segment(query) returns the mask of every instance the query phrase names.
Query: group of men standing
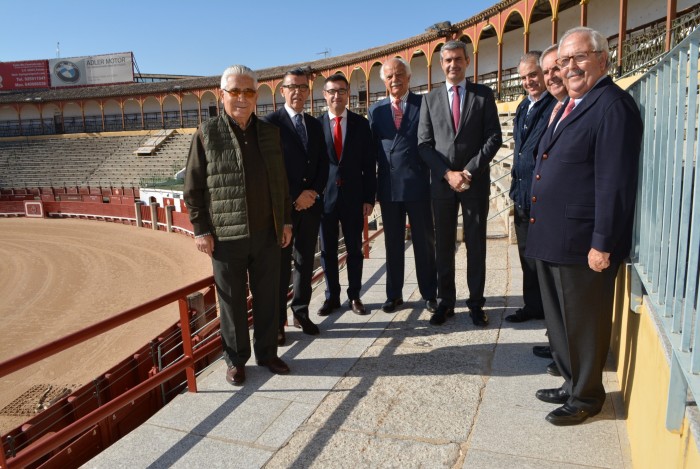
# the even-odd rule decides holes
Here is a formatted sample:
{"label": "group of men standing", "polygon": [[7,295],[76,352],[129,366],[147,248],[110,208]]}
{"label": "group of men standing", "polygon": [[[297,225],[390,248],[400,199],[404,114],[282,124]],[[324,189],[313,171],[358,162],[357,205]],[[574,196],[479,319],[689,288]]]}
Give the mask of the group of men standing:
{"label": "group of men standing", "polygon": [[[410,223],[419,290],[435,326],[454,316],[456,301],[454,256],[459,208],[467,252],[468,307],[473,324],[486,327],[489,319],[483,310],[486,269],[486,229],[490,188],[489,164],[503,142],[494,95],[489,88],[465,80],[469,59],[465,43],[449,40],[440,50],[440,61],[447,83],[422,97],[409,91],[411,68],[402,58],[387,59],[380,71],[389,95],[369,108],[368,119],[348,110],[349,83],[341,73],[327,77],[322,90],[329,109],[318,120],[302,111],[310,93],[309,77],[303,68],[286,72],[280,89],[286,105],[261,120],[254,113],[257,98],[255,73],[244,65],[226,69],[220,84],[225,113],[202,124],[193,139],[186,170],[185,195],[198,249],[211,256],[221,311],[221,333],[229,383],[239,385],[245,381],[245,364],[251,356],[247,319],[246,284],[253,296],[254,350],[257,363],[275,373],[289,373],[289,368],[277,355],[277,346],[286,344],[287,288],[292,276],[294,325],[313,336],[320,332],[309,316],[315,245],[319,231],[326,284],[325,300],[317,313],[325,317],[341,306],[338,258],[340,226],[347,253],[348,305],[357,314],[368,314],[361,298],[363,220],[379,201],[384,226],[387,258],[386,300],[381,309],[390,313],[403,303],[405,222]],[[516,146],[511,193],[515,206],[516,230],[524,275],[524,307],[505,319],[514,323],[545,316],[548,328],[553,361],[566,381],[560,389],[537,391],[538,399],[565,404],[547,417],[555,425],[576,424],[599,411],[602,371],[606,326],[599,323],[609,321],[615,268],[629,250],[629,210],[634,208],[635,140],[642,134],[632,116],[634,104],[606,77],[608,52],[591,29],[568,31],[559,48],[525,55],[518,66],[528,96],[518,108],[514,125]],[[612,147],[621,154],[608,155],[609,128],[600,128],[601,121],[619,131],[639,131]],[[568,320],[587,330],[584,338],[573,337]],[[580,317],[595,302],[594,327]],[[600,174],[601,170],[621,171],[625,163],[627,174]],[[578,101],[572,115],[563,123],[572,101]],[[583,347],[598,346],[593,358]],[[569,294],[581,304],[570,305]],[[590,252],[580,257],[587,242]]]}

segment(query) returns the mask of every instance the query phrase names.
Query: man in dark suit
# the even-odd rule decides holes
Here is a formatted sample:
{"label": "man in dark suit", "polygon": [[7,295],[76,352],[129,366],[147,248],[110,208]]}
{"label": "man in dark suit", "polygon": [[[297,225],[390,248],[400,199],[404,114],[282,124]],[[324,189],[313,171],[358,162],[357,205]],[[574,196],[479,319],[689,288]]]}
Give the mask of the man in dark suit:
{"label": "man in dark suit", "polygon": [[285,106],[262,119],[279,127],[292,205],[293,242],[282,250],[280,276],[280,319],[278,337],[278,345],[284,345],[286,341],[284,326],[287,319],[287,297],[291,270],[292,258],[294,266],[292,281],[293,289],[293,297],[291,307],[294,317],[294,325],[302,328],[303,332],[310,335],[319,334],[319,328],[310,320],[308,307],[311,297],[311,281],[313,273],[314,259],[323,207],[322,196],[328,176],[328,158],[322,130],[318,120],[303,112],[305,104],[310,92],[308,77],[304,69],[295,69],[284,74],[280,91],[285,100]]}
{"label": "man in dark suit", "polygon": [[440,63],[446,78],[446,86],[431,91],[423,100],[418,133],[419,154],[431,171],[431,192],[435,222],[439,306],[429,322],[436,325],[444,323],[447,317],[453,316],[456,302],[455,271],[455,248],[458,211],[461,205],[463,221],[464,238],[467,249],[467,282],[469,289],[468,305],[474,325],[486,326],[489,320],[483,310],[486,266],[486,233],[490,188],[490,163],[503,141],[493,91],[488,87],[468,82],[465,77],[469,61],[465,44],[460,41],[449,41],[440,48]]}
{"label": "man in dark suit", "polygon": [[518,106],[513,124],[515,146],[511,176],[511,185],[509,194],[514,203],[514,223],[523,278],[523,298],[524,306],[511,315],[505,317],[505,321],[517,323],[533,319],[543,319],[544,317],[535,261],[524,256],[530,217],[530,190],[538,145],[541,138],[548,125],[550,115],[557,101],[546,90],[543,73],[539,63],[541,52],[531,50],[520,59],[518,70],[522,85],[527,95]]}
{"label": "man in dark suit", "polygon": [[565,381],[561,388],[537,390],[539,400],[563,405],[549,413],[546,418],[553,425],[576,425],[601,411],[605,398],[602,374],[609,348],[616,274],[621,261],[628,256],[631,246],[639,160],[643,127],[639,111],[631,96],[616,85],[607,75],[609,55],[607,41],[600,33],[588,28],[579,27],[566,32],[560,43],[557,60],[570,98],[546,131],[540,144],[532,188],[532,202],[526,255],[536,259],[546,321],[554,359]]}
{"label": "man in dark suit", "polygon": [[326,299],[317,314],[325,316],[340,307],[340,290],[338,257],[339,223],[342,229],[347,255],[348,298],[351,309],[357,314],[364,315],[367,311],[360,298],[363,259],[362,246],[362,236],[364,217],[369,216],[374,207],[376,188],[376,155],[368,123],[365,118],[346,109],[349,98],[349,83],[342,74],[333,74],[325,80],[323,93],[329,109],[320,119],[324,133],[329,159],[329,172],[324,201],[324,210],[321,225],[321,258],[326,284]]}
{"label": "man in dark suit", "polygon": [[405,229],[407,215],[411,228],[411,234],[419,289],[429,311],[436,312],[437,278],[435,263],[435,244],[433,220],[430,202],[429,170],[418,155],[417,134],[422,97],[409,91],[411,72],[410,65],[400,58],[391,58],[380,68],[380,76],[385,83],[390,96],[372,105],[369,111],[369,122],[377,149],[378,177],[377,198],[380,204],[385,237],[387,279],[386,284],[387,299],[382,308],[384,312],[392,312],[403,303]]}

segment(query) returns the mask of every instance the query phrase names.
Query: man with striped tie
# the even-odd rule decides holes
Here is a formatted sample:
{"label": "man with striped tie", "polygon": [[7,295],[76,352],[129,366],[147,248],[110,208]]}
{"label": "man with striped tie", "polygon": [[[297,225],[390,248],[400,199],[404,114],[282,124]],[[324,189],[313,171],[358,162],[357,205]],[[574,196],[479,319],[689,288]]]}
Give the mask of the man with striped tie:
{"label": "man with striped tie", "polygon": [[405,231],[407,217],[411,227],[411,233],[419,290],[429,312],[436,312],[437,276],[435,262],[435,244],[433,220],[430,198],[430,172],[418,154],[417,134],[422,97],[409,91],[411,72],[410,65],[401,58],[392,58],[385,62],[379,71],[389,93],[388,97],[377,102],[370,107],[369,114],[370,126],[377,150],[378,176],[377,198],[380,204],[385,235],[387,281],[386,286],[387,299],[381,309],[387,313],[392,312],[403,303]]}

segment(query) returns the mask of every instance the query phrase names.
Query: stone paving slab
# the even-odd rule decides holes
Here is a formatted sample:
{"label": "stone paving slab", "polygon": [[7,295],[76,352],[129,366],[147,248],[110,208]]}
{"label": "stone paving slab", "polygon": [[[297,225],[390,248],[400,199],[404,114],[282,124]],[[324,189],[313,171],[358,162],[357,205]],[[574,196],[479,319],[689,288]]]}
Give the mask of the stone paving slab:
{"label": "stone paving slab", "polygon": [[[383,241],[380,237],[364,267],[362,299],[371,313],[365,317],[353,314],[346,305],[323,319],[314,313],[323,301],[323,285],[315,291],[310,310],[322,333],[316,337],[307,336],[293,328],[288,328],[287,345],[278,351],[293,371],[288,376],[271,375],[267,369],[248,364],[246,385],[234,388],[224,381],[225,364],[220,360],[198,377],[199,394],[182,393],[151,419],[84,466],[90,468],[255,467],[372,468],[376,467],[483,468],[630,468],[629,450],[624,421],[620,419],[615,373],[605,375],[609,395],[602,413],[579,426],[566,428],[554,427],[543,419],[553,407],[534,398],[536,389],[561,385],[561,379],[543,373],[549,361],[531,355],[532,345],[546,345],[543,320],[512,325],[502,319],[522,304],[521,291],[522,280],[516,248],[505,239],[489,239],[487,257],[486,309],[491,321],[486,329],[473,326],[464,302],[467,295],[464,245],[456,250],[456,283],[458,299],[456,315],[440,327],[432,326],[417,287],[410,243],[406,251],[405,304],[390,314],[380,310],[385,298],[385,273]],[[347,286],[341,273],[341,288]]]}

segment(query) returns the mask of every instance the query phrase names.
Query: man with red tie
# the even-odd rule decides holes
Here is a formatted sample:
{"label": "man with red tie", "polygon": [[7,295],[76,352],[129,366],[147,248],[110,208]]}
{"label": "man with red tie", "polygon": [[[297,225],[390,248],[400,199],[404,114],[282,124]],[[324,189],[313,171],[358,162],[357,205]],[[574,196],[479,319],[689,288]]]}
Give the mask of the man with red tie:
{"label": "man with red tie", "polygon": [[532,198],[526,256],[535,259],[553,358],[564,380],[562,387],[537,390],[536,397],[545,402],[562,405],[547,415],[546,420],[555,425],[577,425],[600,412],[606,397],[602,376],[610,341],[616,275],[621,262],[628,256],[631,248],[639,162],[643,125],[638,107],[631,96],[617,86],[607,74],[609,63],[608,43],[603,35],[589,28],[577,27],[566,32],[560,41],[557,63],[569,96],[566,106],[559,111],[540,142],[531,192]]}
{"label": "man with red tie", "polygon": [[486,269],[486,231],[490,189],[490,163],[502,143],[502,134],[493,91],[484,85],[472,84],[466,80],[466,72],[469,62],[465,42],[448,40],[440,50],[440,64],[446,78],[446,85],[438,87],[425,96],[422,104],[418,132],[419,155],[431,171],[431,195],[435,222],[436,256],[439,304],[437,310],[430,319],[430,324],[439,325],[453,315],[456,302],[455,271],[455,249],[458,212],[461,206],[465,242],[467,249],[467,282],[470,294],[466,302],[474,325],[487,326],[488,318],[483,310]]}
{"label": "man with red tie", "polygon": [[329,167],[321,226],[321,259],[326,284],[325,301],[317,313],[323,317],[340,307],[340,290],[338,256],[338,248],[341,226],[347,254],[348,299],[350,308],[357,314],[364,315],[367,311],[360,298],[363,259],[362,246],[363,217],[370,216],[374,206],[376,190],[376,156],[368,121],[363,117],[346,109],[349,98],[349,83],[343,74],[333,74],[325,80],[323,93],[329,109],[320,118],[328,151]]}
{"label": "man with red tie", "polygon": [[415,258],[416,274],[420,293],[425,302],[425,308],[433,314],[436,310],[437,279],[435,261],[435,243],[433,219],[430,197],[430,181],[429,170],[418,154],[417,134],[422,97],[409,91],[411,68],[407,62],[399,58],[392,58],[385,62],[380,70],[380,76],[383,80],[389,93],[387,98],[378,101],[370,107],[369,116],[370,126],[377,150],[378,164],[378,185],[377,196],[381,209],[385,237],[386,259],[386,289],[387,299],[381,309],[386,312],[392,312],[403,303],[405,235],[407,217],[411,227],[411,237]]}

